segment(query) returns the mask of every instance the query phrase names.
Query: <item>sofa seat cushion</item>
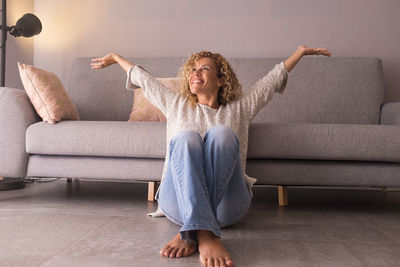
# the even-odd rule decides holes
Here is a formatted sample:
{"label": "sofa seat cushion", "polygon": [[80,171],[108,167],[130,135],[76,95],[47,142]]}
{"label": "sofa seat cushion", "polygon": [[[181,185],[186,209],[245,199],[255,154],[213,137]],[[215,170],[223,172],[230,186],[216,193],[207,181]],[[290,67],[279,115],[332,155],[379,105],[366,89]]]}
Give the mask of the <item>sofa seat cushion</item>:
{"label": "sofa seat cushion", "polygon": [[62,121],[54,125],[43,122],[39,122],[32,125],[27,129],[26,136],[26,152],[32,154],[61,155],[88,156],[125,157],[150,158],[165,158],[166,144],[166,127],[165,123],[153,122],[90,121]]}
{"label": "sofa seat cushion", "polygon": [[249,135],[248,158],[281,159],[298,159],[329,160],[372,161],[400,162],[400,127],[391,125],[372,125],[332,124],[281,124],[267,123],[265,124],[253,124],[250,126]]}
{"label": "sofa seat cushion", "polygon": [[[264,123],[262,124],[250,124],[248,155],[248,159],[287,159],[320,160],[378,161],[395,162],[400,162],[400,127],[389,125],[357,125],[335,124],[286,124]],[[53,125],[43,122],[36,123],[27,128],[26,139],[26,148],[28,154],[89,156],[155,158],[164,159],[166,149],[166,123],[154,122],[88,121],[63,121]]]}

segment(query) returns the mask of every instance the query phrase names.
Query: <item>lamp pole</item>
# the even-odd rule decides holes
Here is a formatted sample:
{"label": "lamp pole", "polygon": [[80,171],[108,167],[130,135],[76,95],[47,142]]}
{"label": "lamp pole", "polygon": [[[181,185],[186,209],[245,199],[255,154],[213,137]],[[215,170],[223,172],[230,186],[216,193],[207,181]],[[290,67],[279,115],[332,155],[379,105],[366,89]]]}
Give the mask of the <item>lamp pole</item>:
{"label": "lamp pole", "polygon": [[[6,0],[2,0],[2,6],[1,11],[2,19],[1,32],[2,30],[1,37],[2,35],[1,42],[1,75],[0,86],[3,87],[5,86],[5,68],[6,46],[7,32],[6,11]],[[0,177],[0,190],[7,190],[24,188],[25,187],[24,180],[22,179],[11,179]]]}
{"label": "lamp pole", "polygon": [[1,28],[2,32],[1,45],[1,77],[0,86],[4,87],[5,85],[5,64],[6,50],[7,30],[6,11],[6,0],[2,0],[2,10],[1,8],[2,14],[2,23]]}
{"label": "lamp pole", "polygon": [[[15,26],[7,27],[6,14],[7,12],[6,7],[6,0],[2,0],[2,6],[1,10],[2,18],[2,24],[0,27],[2,36],[0,46],[1,51],[1,55],[0,86],[3,87],[5,86],[5,76],[6,54],[6,48],[7,32],[10,31],[10,34],[16,37],[22,36],[25,37],[31,37],[40,33],[42,28],[41,22],[35,15],[28,13],[24,15],[17,21]],[[16,178],[6,178],[0,177],[0,190],[7,190],[23,188],[24,186],[24,179]]]}

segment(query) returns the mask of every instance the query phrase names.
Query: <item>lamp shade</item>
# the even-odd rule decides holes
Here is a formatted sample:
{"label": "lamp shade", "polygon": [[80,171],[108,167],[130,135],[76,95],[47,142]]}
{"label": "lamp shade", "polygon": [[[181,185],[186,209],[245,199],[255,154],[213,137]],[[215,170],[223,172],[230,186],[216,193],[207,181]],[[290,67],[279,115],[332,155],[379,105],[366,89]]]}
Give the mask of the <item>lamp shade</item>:
{"label": "lamp shade", "polygon": [[26,37],[31,37],[40,33],[42,29],[42,25],[40,21],[35,15],[28,13],[24,15],[16,22],[16,25],[12,33],[15,37],[23,36]]}

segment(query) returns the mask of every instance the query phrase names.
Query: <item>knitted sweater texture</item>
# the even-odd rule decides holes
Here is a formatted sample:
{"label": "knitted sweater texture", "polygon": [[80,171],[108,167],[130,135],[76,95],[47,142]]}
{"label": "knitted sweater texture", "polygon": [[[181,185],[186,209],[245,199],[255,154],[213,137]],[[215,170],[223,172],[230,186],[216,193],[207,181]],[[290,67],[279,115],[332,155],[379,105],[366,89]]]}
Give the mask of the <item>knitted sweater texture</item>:
{"label": "knitted sweater texture", "polygon": [[[217,109],[198,103],[194,108],[189,104],[189,100],[185,96],[171,91],[142,67],[139,65],[134,65],[127,73],[127,79],[126,86],[129,90],[138,88],[142,88],[145,98],[162,112],[167,119],[167,123],[166,128],[167,132],[166,137],[167,148],[164,167],[161,179],[161,184],[164,177],[169,158],[169,146],[172,138],[179,132],[183,130],[193,130],[199,133],[203,139],[208,130],[217,125],[223,125],[231,128],[239,139],[242,168],[250,193],[256,179],[248,176],[245,172],[248,142],[248,131],[250,123],[260,109],[268,103],[272,98],[275,92],[283,93],[287,83],[288,73],[284,66],[283,61],[279,64],[275,65],[271,71],[252,86],[236,100],[225,105],[222,105]],[[159,217],[163,216],[162,211],[158,208],[156,212],[148,214],[153,217]]]}

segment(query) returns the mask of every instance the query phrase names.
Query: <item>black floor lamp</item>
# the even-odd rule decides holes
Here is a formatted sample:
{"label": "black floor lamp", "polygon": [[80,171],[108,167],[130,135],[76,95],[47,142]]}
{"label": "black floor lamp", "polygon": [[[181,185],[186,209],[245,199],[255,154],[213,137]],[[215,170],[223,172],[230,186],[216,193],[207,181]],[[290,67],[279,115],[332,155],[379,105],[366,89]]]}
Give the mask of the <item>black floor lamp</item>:
{"label": "black floor lamp", "polygon": [[31,37],[40,33],[42,28],[41,22],[35,15],[28,13],[22,16],[17,22],[15,26],[8,27],[6,20],[6,0],[2,0],[2,22],[1,29],[2,33],[1,52],[1,82],[0,86],[5,86],[5,66],[6,48],[7,32],[8,32],[15,37],[23,36],[26,37]]}
{"label": "black floor lamp", "polygon": [[[17,21],[15,26],[8,27],[6,20],[6,4],[7,0],[2,0],[2,7],[1,11],[2,19],[2,24],[0,28],[2,32],[1,35],[1,65],[0,86],[3,87],[5,86],[5,70],[6,50],[7,32],[8,32],[15,37],[23,36],[26,37],[31,37],[40,33],[42,28],[41,22],[35,15],[28,13],[24,15]],[[24,180],[17,178],[4,178],[0,177],[0,190],[6,190],[22,188],[24,187]]]}

